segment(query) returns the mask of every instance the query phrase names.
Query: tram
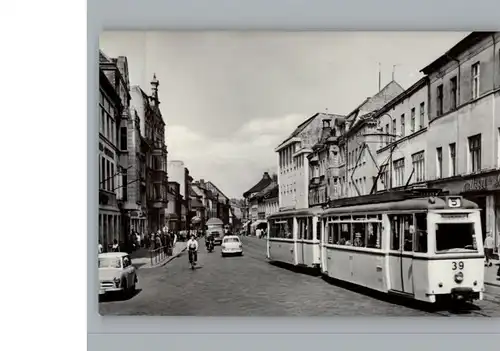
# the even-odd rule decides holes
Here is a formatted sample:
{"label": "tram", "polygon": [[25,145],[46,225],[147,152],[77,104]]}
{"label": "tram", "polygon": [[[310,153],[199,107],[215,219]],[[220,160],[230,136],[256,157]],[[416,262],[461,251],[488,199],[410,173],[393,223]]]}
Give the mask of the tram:
{"label": "tram", "polygon": [[[459,196],[451,196],[436,192],[401,191],[403,192],[364,196],[353,199],[344,199],[343,205],[318,211],[305,210],[273,215],[269,222],[270,227],[269,234],[281,222],[286,222],[286,228],[293,228],[292,233],[274,230],[275,236],[268,239],[268,257],[296,265],[302,264],[318,266],[322,274],[329,277],[389,294],[394,294],[431,303],[449,299],[456,301],[482,300],[484,288],[484,254],[480,218],[480,210],[476,204]],[[314,256],[306,262],[301,255],[298,223],[299,213],[313,219],[313,235],[316,240],[313,247]],[[277,238],[285,232],[290,238]],[[319,254],[314,251],[319,245]]]}
{"label": "tram", "polygon": [[296,266],[301,266],[319,269],[320,263],[320,244],[321,224],[320,217],[321,209],[305,209],[301,210],[292,210],[280,212],[269,216],[268,221],[267,256],[270,261],[282,262]]}

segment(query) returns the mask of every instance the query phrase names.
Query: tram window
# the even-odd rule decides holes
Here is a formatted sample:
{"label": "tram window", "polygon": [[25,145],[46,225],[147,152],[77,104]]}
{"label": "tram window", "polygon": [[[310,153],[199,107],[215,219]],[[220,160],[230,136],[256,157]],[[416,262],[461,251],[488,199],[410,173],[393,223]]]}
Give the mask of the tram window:
{"label": "tram window", "polygon": [[360,247],[365,247],[366,237],[366,228],[365,223],[353,223],[353,246]]}
{"label": "tram window", "polygon": [[298,239],[302,239],[304,238],[305,224],[303,219],[299,218],[298,220],[297,218],[298,232]]}
{"label": "tram window", "polygon": [[380,248],[381,246],[381,224],[379,223],[367,223],[367,247],[370,248]]}
{"label": "tram window", "polygon": [[293,218],[289,218],[288,220],[287,218],[287,222],[285,226],[285,238],[290,239],[294,238],[293,237]]}
{"label": "tram window", "polygon": [[445,252],[450,250],[471,251],[477,251],[477,247],[475,244],[475,236],[474,223],[439,223],[435,225],[436,227],[436,252]]}
{"label": "tram window", "polygon": [[406,251],[413,251],[413,231],[410,229],[413,228],[413,215],[403,215],[399,218],[401,218],[402,227],[404,235],[403,237],[404,239],[404,245],[403,250]]}
{"label": "tram window", "polygon": [[400,248],[400,233],[399,220],[398,216],[394,215],[390,215],[392,216],[389,216],[390,221],[391,233],[391,250],[399,250]]}
{"label": "tram window", "polygon": [[334,223],[329,223],[327,229],[328,227],[328,244],[332,244],[338,240],[338,224]]}
{"label": "tram window", "polygon": [[322,225],[321,225],[322,223],[319,219],[316,225],[316,238],[314,239],[319,240],[321,240],[321,231]]}
{"label": "tram window", "polygon": [[270,222],[270,229],[269,236],[270,238],[274,238],[278,237],[279,228],[279,224],[275,223],[278,222],[275,220]]}
{"label": "tram window", "polygon": [[340,234],[339,245],[352,245],[351,234],[351,223],[341,223],[340,226]]}
{"label": "tram window", "polygon": [[305,239],[309,240],[313,240],[313,221],[312,217],[309,217],[307,220],[307,228],[306,235]]}
{"label": "tram window", "polygon": [[415,216],[415,241],[414,250],[415,252],[426,253],[427,251],[427,244],[428,240],[427,235],[427,217],[425,213],[416,213]]}

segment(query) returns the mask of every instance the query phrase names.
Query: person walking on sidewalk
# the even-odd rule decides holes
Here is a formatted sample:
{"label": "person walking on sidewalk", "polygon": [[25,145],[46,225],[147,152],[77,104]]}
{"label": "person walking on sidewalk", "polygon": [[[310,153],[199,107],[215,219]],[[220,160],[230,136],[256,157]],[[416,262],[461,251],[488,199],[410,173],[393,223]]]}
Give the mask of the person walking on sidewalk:
{"label": "person walking on sidewalk", "polygon": [[488,231],[487,234],[486,238],[484,242],[484,248],[486,261],[485,265],[488,266],[492,266],[492,264],[491,260],[493,259],[494,243],[493,237],[491,231]]}

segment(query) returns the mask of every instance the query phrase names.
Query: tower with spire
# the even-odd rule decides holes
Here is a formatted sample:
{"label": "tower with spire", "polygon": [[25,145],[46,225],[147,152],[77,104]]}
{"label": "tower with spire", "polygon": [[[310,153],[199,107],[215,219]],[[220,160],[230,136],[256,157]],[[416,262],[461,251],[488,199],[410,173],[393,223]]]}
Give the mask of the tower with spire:
{"label": "tower with spire", "polygon": [[158,106],[160,102],[159,103],[158,90],[159,82],[157,78],[155,73],[154,73],[152,81],[150,82],[152,91],[152,99],[156,106]]}

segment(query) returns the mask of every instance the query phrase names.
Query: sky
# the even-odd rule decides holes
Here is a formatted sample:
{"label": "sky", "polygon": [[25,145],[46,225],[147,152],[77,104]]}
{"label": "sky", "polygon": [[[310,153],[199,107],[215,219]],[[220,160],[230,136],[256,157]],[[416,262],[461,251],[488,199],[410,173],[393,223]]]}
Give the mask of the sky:
{"label": "sky", "polygon": [[227,197],[238,198],[261,179],[264,171],[274,173],[277,169],[277,157],[274,149],[282,141],[303,121],[318,112],[325,112],[346,115],[364,100],[378,91],[378,78],[380,65],[382,87],[390,81],[394,72],[394,79],[406,89],[423,76],[418,72],[469,33],[459,32],[243,32],[107,31],[100,36],[100,48],[110,57],[126,56],[128,60],[130,84],[140,86],[147,94],[151,93],[151,81],[154,73],[160,82],[159,89],[160,106],[166,125],[166,139],[169,160],[183,160],[194,179],[211,180]]}

